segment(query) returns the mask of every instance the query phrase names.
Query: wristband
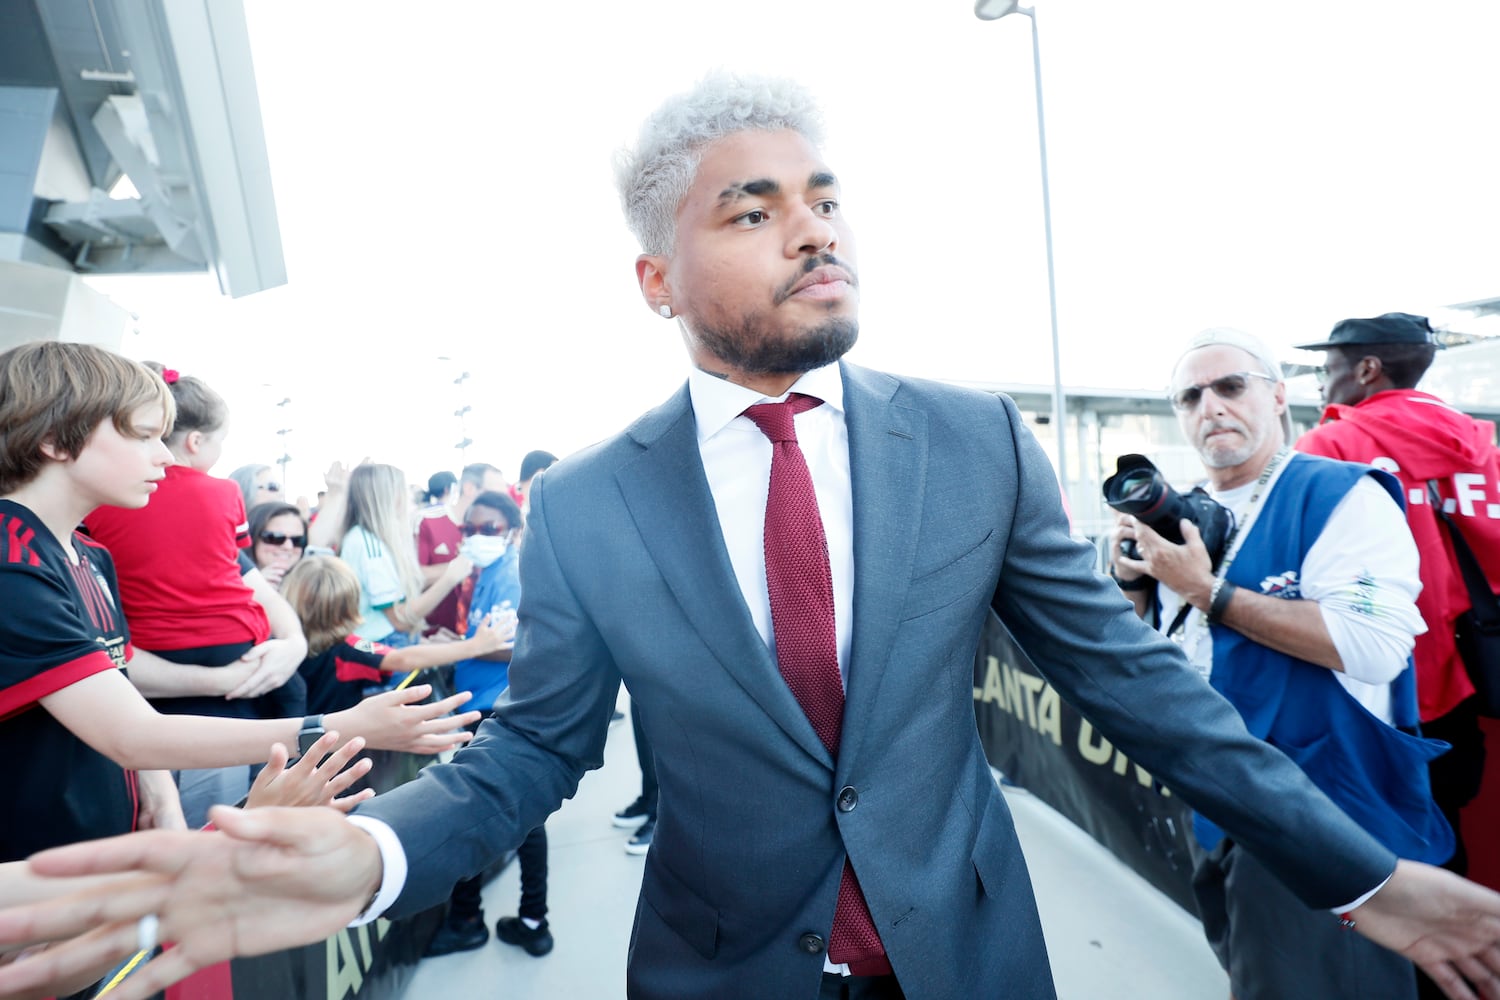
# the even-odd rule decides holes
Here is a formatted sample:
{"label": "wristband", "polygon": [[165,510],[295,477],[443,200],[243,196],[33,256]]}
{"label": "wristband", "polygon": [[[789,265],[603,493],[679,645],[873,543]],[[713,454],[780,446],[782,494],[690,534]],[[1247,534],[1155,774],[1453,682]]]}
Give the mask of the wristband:
{"label": "wristband", "polygon": [[319,714],[306,716],[303,720],[301,728],[298,734],[298,759],[307,754],[313,746],[325,733],[324,716]]}
{"label": "wristband", "polygon": [[1206,616],[1208,623],[1215,624],[1221,621],[1234,593],[1240,588],[1223,578],[1218,578],[1212,588],[1210,603]]}
{"label": "wristband", "polygon": [[1108,573],[1112,579],[1122,591],[1135,592],[1146,590],[1155,582],[1154,578],[1144,575],[1128,580],[1123,579],[1116,575],[1112,567]]}

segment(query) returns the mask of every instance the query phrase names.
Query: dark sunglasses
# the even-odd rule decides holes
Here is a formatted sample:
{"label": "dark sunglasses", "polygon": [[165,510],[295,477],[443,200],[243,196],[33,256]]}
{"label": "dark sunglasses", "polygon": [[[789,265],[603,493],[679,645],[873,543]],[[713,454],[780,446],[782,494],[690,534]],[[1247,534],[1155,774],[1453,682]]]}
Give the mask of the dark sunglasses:
{"label": "dark sunglasses", "polygon": [[1273,382],[1277,381],[1266,374],[1244,371],[1224,375],[1208,382],[1185,387],[1170,394],[1168,398],[1175,409],[1185,411],[1195,408],[1200,402],[1205,389],[1212,389],[1215,395],[1224,400],[1235,400],[1244,394],[1252,378]]}
{"label": "dark sunglasses", "polygon": [[289,542],[295,547],[299,549],[305,548],[307,543],[307,534],[291,535],[275,532],[266,531],[259,534],[259,541],[274,547],[280,547]]}
{"label": "dark sunglasses", "polygon": [[259,488],[269,492],[280,492],[282,488],[280,484],[275,482],[268,482],[261,485]]}
{"label": "dark sunglasses", "polygon": [[470,537],[475,535],[492,536],[502,535],[509,532],[509,528],[496,523],[489,523],[479,524],[465,523],[462,528],[463,536]]}

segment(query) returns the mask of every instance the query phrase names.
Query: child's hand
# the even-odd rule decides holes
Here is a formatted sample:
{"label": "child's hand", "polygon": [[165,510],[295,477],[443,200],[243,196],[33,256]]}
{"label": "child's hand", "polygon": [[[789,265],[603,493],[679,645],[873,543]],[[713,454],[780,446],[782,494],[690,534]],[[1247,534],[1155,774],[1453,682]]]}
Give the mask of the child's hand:
{"label": "child's hand", "polygon": [[493,611],[484,618],[472,637],[472,641],[479,647],[478,656],[513,648],[517,627],[517,617],[513,610],[505,609]]}
{"label": "child's hand", "polygon": [[481,712],[470,711],[455,715],[448,714],[472,698],[472,693],[464,691],[432,704],[421,703],[433,692],[430,684],[416,684],[409,687],[367,697],[356,706],[325,717],[325,723],[334,724],[343,731],[361,733],[371,748],[431,755],[462,746],[473,737],[463,728],[480,720]]}
{"label": "child's hand", "polygon": [[341,794],[373,767],[370,758],[362,758],[351,766],[346,766],[365,746],[364,738],[356,737],[338,746],[340,739],[338,732],[328,731],[291,767],[287,768],[288,752],[284,744],[274,744],[267,764],[257,777],[249,792],[245,808],[273,806],[329,806],[344,812],[375,794],[373,788],[340,798]]}

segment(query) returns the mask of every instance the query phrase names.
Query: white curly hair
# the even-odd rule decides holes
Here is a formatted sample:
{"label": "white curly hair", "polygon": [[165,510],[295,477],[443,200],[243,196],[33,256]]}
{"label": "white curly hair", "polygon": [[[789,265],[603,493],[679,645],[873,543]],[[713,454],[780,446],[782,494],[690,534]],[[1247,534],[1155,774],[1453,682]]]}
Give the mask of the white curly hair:
{"label": "white curly hair", "polygon": [[803,86],[789,79],[716,72],[707,76],[691,90],[669,98],[644,122],[635,148],[620,150],[615,161],[616,182],[628,226],[646,253],[668,255],[675,249],[676,213],[695,176],[703,148],[715,140],[747,129],[794,130],[816,147],[822,147],[824,121],[813,97]]}

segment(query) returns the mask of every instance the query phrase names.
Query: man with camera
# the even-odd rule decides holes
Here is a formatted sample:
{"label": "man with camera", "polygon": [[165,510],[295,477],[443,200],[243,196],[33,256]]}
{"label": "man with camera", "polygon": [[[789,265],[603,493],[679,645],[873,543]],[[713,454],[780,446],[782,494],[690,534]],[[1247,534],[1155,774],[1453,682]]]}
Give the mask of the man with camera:
{"label": "man with camera", "polygon": [[1408,494],[1407,522],[1422,554],[1420,573],[1423,586],[1416,605],[1429,629],[1415,640],[1414,659],[1423,734],[1453,744],[1453,750],[1432,762],[1429,772],[1433,794],[1458,835],[1458,849],[1445,867],[1464,875],[1468,868],[1458,811],[1479,793],[1486,756],[1475,689],[1455,642],[1455,623],[1470,608],[1470,595],[1446,530],[1428,499],[1430,482],[1494,588],[1500,581],[1500,520],[1493,515],[1500,498],[1500,452],[1495,447],[1495,424],[1471,418],[1435,396],[1415,388],[1433,362],[1437,350],[1427,318],[1398,312],[1371,318],[1350,318],[1337,323],[1323,342],[1298,346],[1325,352],[1320,389],[1326,409],[1319,424],[1296,441],[1297,451],[1344,460],[1366,462],[1397,476]]}
{"label": "man with camera", "polygon": [[[1285,751],[1349,816],[1401,856],[1441,864],[1452,850],[1452,834],[1429,794],[1425,763],[1444,748],[1401,731],[1417,724],[1414,676],[1409,667],[1414,637],[1425,628],[1414,604],[1419,587],[1416,548],[1404,525],[1399,482],[1374,468],[1292,453],[1282,371],[1263,343],[1240,331],[1217,329],[1198,334],[1175,366],[1171,398],[1182,428],[1204,463],[1208,490],[1178,497],[1153,469],[1125,468],[1106,487],[1106,499],[1120,511],[1112,540],[1113,575],[1141,614],[1181,644],[1192,664],[1238,709],[1251,732]],[[1344,931],[1336,914],[1309,909],[1219,828],[1197,814],[1194,889],[1206,935],[1229,975],[1236,1000],[1303,996],[1411,999],[1416,989],[1413,969],[1407,961]]]}

